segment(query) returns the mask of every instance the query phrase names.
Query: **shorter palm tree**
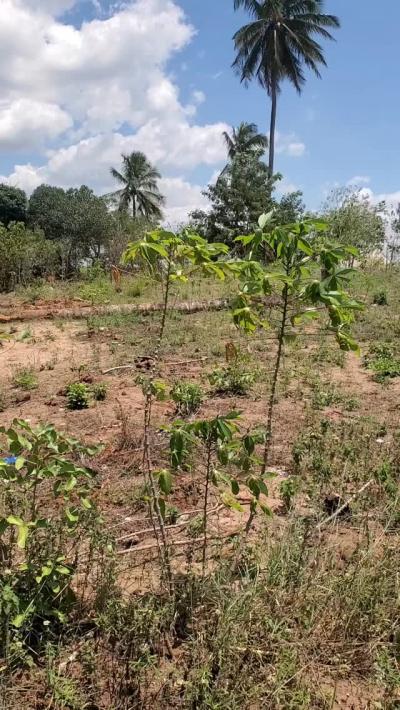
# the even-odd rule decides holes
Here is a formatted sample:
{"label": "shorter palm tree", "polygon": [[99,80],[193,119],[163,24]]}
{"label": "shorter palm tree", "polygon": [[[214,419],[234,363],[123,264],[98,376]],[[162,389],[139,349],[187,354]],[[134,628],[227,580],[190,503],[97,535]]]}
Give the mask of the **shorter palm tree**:
{"label": "shorter palm tree", "polygon": [[133,219],[139,216],[151,220],[160,220],[162,216],[162,207],[166,200],[161,194],[158,187],[158,180],[162,177],[159,172],[148,160],[142,152],[137,151],[127,155],[122,154],[122,168],[121,172],[111,167],[111,174],[123,187],[110,195],[118,201],[120,211],[127,211],[131,206]]}
{"label": "shorter palm tree", "polygon": [[229,162],[222,171],[221,176],[225,175],[230,165],[238,155],[253,154],[257,151],[264,152],[268,146],[268,140],[266,136],[259,133],[257,125],[253,123],[241,122],[237,128],[232,128],[232,133],[223,132],[223,137],[226,145]]}

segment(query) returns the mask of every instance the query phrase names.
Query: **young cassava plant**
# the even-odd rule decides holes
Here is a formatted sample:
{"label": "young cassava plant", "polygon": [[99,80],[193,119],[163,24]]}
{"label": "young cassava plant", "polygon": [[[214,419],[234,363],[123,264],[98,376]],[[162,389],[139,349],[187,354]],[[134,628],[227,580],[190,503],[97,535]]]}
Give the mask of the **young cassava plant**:
{"label": "young cassava plant", "polygon": [[[326,224],[319,222],[309,221],[278,227],[273,227],[273,212],[260,217],[258,230],[253,234],[237,238],[248,250],[247,257],[239,265],[241,288],[234,304],[233,317],[235,325],[251,334],[260,329],[272,329],[273,325],[267,315],[271,301],[279,312],[276,335],[277,345],[267,412],[266,437],[261,472],[266,473],[269,458],[274,414],[274,407],[282,361],[286,344],[294,340],[299,333],[301,327],[325,316],[328,330],[334,335],[341,350],[358,352],[358,346],[351,336],[350,329],[354,311],[362,308],[361,304],[353,299],[345,290],[354,270],[341,265],[357,254],[353,247],[337,246],[320,237],[326,230]],[[265,264],[265,254],[269,256],[269,263]]]}
{"label": "young cassava plant", "polygon": [[187,282],[195,272],[199,270],[208,275],[223,279],[229,266],[217,261],[218,257],[228,254],[228,247],[223,244],[210,244],[204,239],[189,230],[184,230],[178,234],[162,229],[158,229],[146,234],[143,239],[129,245],[123,257],[124,264],[138,263],[160,286],[162,297],[161,317],[156,341],[151,356],[152,367],[142,386],[145,401],[144,412],[143,456],[143,469],[147,484],[151,493],[150,516],[159,547],[160,557],[169,582],[170,591],[172,591],[172,578],[162,505],[159,493],[157,479],[153,466],[150,434],[154,399],[160,396],[160,392],[154,385],[158,375],[157,371],[164,334],[172,287],[176,284]]}
{"label": "young cassava plant", "polygon": [[[199,461],[204,461],[204,490],[202,524],[202,562],[203,576],[205,572],[207,559],[209,501],[212,490],[217,492],[225,506],[243,512],[243,507],[238,498],[242,486],[250,493],[250,516],[254,516],[258,507],[268,515],[272,513],[266,504],[262,502],[261,495],[269,495],[265,480],[267,476],[253,476],[253,471],[261,464],[256,454],[256,446],[264,442],[264,434],[258,431],[241,433],[239,425],[240,417],[237,412],[231,412],[224,416],[218,416],[212,419],[203,419],[188,423],[181,421],[175,422],[169,430],[170,436],[170,453],[172,470],[176,470],[188,464],[197,469]],[[167,479],[169,492],[172,486],[172,477],[169,472]],[[168,472],[163,471],[163,483]]]}
{"label": "young cassava plant", "polygon": [[93,522],[95,511],[90,496],[92,472],[74,462],[75,455],[93,456],[99,447],[85,447],[75,440],[60,433],[51,425],[43,425],[33,428],[25,420],[14,420],[12,427],[0,429],[11,456],[0,462],[0,616],[1,620],[0,655],[7,659],[12,639],[26,639],[43,626],[43,621],[48,627],[52,622],[62,623],[73,593],[72,586],[82,528],[89,516]]}

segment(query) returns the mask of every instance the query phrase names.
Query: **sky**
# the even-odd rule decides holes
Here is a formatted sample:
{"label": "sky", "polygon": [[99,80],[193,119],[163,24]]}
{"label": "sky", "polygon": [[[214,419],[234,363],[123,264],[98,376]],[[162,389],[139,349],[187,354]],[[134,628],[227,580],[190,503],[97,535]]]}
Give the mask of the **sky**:
{"label": "sky", "polygon": [[[232,0],[0,0],[0,180],[30,191],[43,182],[65,187],[89,184],[99,195],[114,189],[109,167],[119,167],[121,154],[141,149],[162,172],[161,190],[167,198],[167,221],[183,221],[191,210],[207,205],[202,190],[222,169],[226,155],[221,133],[244,120],[257,123],[261,131],[268,131],[270,105],[267,94],[255,84],[246,90],[230,68],[234,57],[232,35],[247,20],[244,13],[234,12]],[[288,83],[283,85],[278,107],[276,170],[284,176],[277,189],[282,193],[300,188],[309,209],[318,209],[332,188],[354,183],[373,201],[400,202],[400,159],[398,51],[400,0],[384,0],[378,9],[374,0],[326,0],[325,11],[339,15],[343,27],[336,33],[337,41],[324,45],[328,67],[322,71],[322,81],[310,75],[300,97]]]}

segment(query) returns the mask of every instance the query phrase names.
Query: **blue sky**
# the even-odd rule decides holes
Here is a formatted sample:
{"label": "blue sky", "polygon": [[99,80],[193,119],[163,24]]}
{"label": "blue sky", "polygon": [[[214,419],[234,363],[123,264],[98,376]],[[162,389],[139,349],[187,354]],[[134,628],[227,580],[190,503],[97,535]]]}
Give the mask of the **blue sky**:
{"label": "blue sky", "polygon": [[[399,51],[400,1],[386,0],[379,8],[373,0],[335,0],[326,3],[326,11],[337,14],[343,26],[336,34],[337,42],[325,44],[328,68],[322,71],[322,81],[309,74],[306,86],[301,96],[288,84],[284,85],[278,109],[278,130],[286,134],[294,133],[306,146],[305,156],[295,159],[282,155],[277,156],[276,167],[289,181],[301,187],[311,205],[317,205],[327,185],[337,183],[342,185],[355,176],[368,177],[375,193],[391,193],[400,190],[400,142],[399,119],[400,108]],[[246,19],[246,15],[233,12],[231,0],[181,0],[181,4],[199,32],[193,42],[174,63],[174,71],[179,72],[179,60],[187,63],[187,71],[180,73],[180,83],[187,90],[193,82],[207,94],[207,101],[200,107],[200,118],[205,121],[225,120],[235,125],[242,120],[255,121],[262,130],[267,130],[269,119],[269,100],[258,86],[247,90],[240,84],[230,68],[233,57],[232,35]]]}
{"label": "blue sky", "polygon": [[[230,67],[234,56],[232,37],[236,29],[246,21],[246,14],[233,12],[233,0],[129,0],[125,2],[98,0],[0,0],[4,6],[0,35],[0,177],[31,191],[40,182],[67,185],[87,183],[99,192],[112,188],[108,171],[124,150],[143,149],[160,168],[164,176],[163,189],[169,201],[171,219],[183,218],[188,209],[205,205],[201,190],[224,163],[221,131],[244,120],[256,122],[261,130],[267,130],[270,109],[268,97],[257,85],[244,89]],[[398,170],[400,160],[398,66],[398,29],[400,25],[400,1],[387,0],[381,13],[372,0],[326,0],[326,11],[339,15],[343,26],[336,34],[337,42],[325,44],[328,66],[321,81],[310,75],[300,98],[290,85],[284,85],[278,108],[278,151],[275,168],[284,175],[282,189],[301,188],[309,208],[317,208],[333,186],[347,184],[354,176],[375,201],[385,195],[391,201],[400,201],[400,180]]]}

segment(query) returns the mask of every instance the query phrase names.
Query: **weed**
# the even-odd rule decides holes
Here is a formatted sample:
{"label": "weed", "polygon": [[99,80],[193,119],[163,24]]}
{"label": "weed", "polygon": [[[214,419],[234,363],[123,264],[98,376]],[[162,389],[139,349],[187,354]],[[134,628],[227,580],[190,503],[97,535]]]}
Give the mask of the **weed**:
{"label": "weed", "polygon": [[108,388],[106,383],[95,383],[92,387],[92,392],[93,396],[96,401],[104,401],[106,398],[107,394],[107,390]]}
{"label": "weed", "polygon": [[374,305],[383,306],[387,306],[388,304],[388,299],[387,292],[385,291],[378,291],[380,292],[376,292],[373,296],[373,303]]}
{"label": "weed", "polygon": [[374,380],[383,383],[392,378],[400,376],[400,359],[396,357],[393,350],[389,344],[381,343],[371,347],[368,354],[364,359],[364,364],[366,367],[374,372]]}
{"label": "weed", "polygon": [[4,390],[2,389],[0,389],[0,412],[4,412],[7,408],[8,404],[8,399],[6,394]]}
{"label": "weed", "polygon": [[19,342],[24,342],[28,341],[32,339],[32,333],[30,329],[26,329],[22,331],[21,332],[21,333],[16,336],[16,340]]}
{"label": "weed", "polygon": [[181,416],[188,416],[193,414],[199,410],[203,401],[203,392],[200,386],[195,383],[180,381],[175,384],[171,391],[172,398],[176,405],[177,414]]}
{"label": "weed", "polygon": [[69,385],[67,389],[68,408],[72,410],[78,410],[87,409],[89,406],[89,401],[90,391],[86,384],[80,382]]}
{"label": "weed", "polygon": [[316,409],[323,409],[330,406],[338,404],[342,404],[344,409],[347,411],[353,411],[358,408],[359,404],[356,398],[347,396],[340,392],[340,390],[334,385],[327,383],[322,383],[318,378],[314,383],[313,387],[312,402],[312,407]]}
{"label": "weed", "polygon": [[141,286],[138,284],[134,284],[130,286],[129,287],[126,292],[127,296],[131,298],[139,298],[142,294],[143,290]]}
{"label": "weed", "polygon": [[209,381],[213,389],[216,394],[235,395],[244,396],[248,394],[255,380],[255,373],[246,371],[236,364],[234,364],[226,367],[217,369],[208,375]]}
{"label": "weed", "polygon": [[27,391],[33,390],[38,388],[39,384],[37,376],[33,368],[18,368],[14,374],[12,380],[14,386]]}
{"label": "weed", "polygon": [[283,505],[286,511],[289,512],[292,508],[294,503],[294,499],[299,490],[299,482],[297,478],[293,477],[288,477],[281,482],[279,490]]}

